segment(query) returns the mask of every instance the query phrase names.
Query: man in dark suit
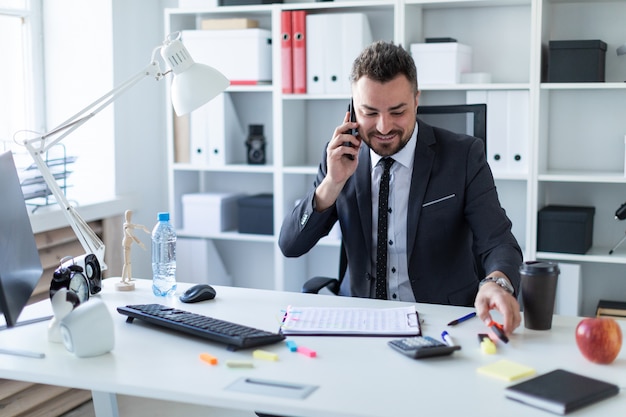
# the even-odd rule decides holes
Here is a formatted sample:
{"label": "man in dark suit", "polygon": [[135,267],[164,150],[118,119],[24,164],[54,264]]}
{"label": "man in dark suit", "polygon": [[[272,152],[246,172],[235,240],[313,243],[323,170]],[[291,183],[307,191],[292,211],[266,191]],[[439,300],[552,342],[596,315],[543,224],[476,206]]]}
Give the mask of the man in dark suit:
{"label": "man in dark suit", "polygon": [[[279,244],[285,256],[296,257],[307,253],[339,220],[348,261],[349,277],[342,286],[342,292],[352,296],[468,306],[475,305],[478,317],[487,322],[491,321],[490,310],[495,309],[502,313],[505,333],[509,334],[522,322],[516,297],[520,281],[518,269],[522,262],[521,250],[511,231],[511,223],[500,205],[492,174],[486,161],[482,140],[428,125],[416,118],[419,96],[415,64],[408,52],[392,43],[376,42],[365,49],[354,62],[351,74],[353,100],[356,122],[351,122],[348,112],[328,144],[313,189],[283,222]],[[381,180],[385,176],[390,177],[389,194],[382,204]],[[386,221],[379,218],[379,211],[388,213]],[[349,133],[351,129],[359,129],[356,137]]]}

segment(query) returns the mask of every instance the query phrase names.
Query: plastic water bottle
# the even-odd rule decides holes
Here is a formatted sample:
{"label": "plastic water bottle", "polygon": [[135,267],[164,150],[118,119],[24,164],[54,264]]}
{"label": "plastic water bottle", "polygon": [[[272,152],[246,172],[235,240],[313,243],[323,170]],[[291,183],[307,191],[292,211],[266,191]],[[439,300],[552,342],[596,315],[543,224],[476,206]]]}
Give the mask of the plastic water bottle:
{"label": "plastic water bottle", "polygon": [[176,234],[174,229],[169,221],[169,212],[162,212],[158,214],[158,222],[155,226],[152,232],[152,247],[153,293],[158,296],[167,296],[175,293],[177,287],[175,274],[176,272]]}

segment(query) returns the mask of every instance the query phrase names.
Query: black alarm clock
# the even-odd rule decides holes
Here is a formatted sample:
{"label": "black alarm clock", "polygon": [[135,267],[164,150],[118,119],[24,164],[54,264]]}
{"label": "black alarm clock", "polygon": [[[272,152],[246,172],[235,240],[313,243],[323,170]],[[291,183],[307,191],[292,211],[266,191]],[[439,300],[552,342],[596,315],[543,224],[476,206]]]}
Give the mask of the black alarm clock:
{"label": "black alarm clock", "polygon": [[83,270],[83,274],[87,278],[89,285],[89,291],[90,295],[94,295],[100,292],[102,288],[102,273],[100,264],[97,258],[94,254],[87,254],[77,257],[64,257],[61,261],[61,266],[68,267],[72,265],[79,265]]}
{"label": "black alarm clock", "polygon": [[65,289],[77,295],[79,305],[89,299],[90,293],[89,281],[85,275],[82,266],[75,264],[64,264],[64,260],[68,258],[63,258],[61,261],[61,266],[54,271],[50,287],[50,297],[52,298],[56,292],[61,289]]}

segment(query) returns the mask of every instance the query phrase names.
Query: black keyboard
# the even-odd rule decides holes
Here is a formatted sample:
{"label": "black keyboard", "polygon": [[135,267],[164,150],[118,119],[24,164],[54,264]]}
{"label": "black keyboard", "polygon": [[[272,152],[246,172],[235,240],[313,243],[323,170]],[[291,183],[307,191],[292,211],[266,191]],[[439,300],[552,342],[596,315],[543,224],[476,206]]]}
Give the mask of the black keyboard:
{"label": "black keyboard", "polygon": [[285,339],[283,333],[274,333],[239,324],[210,317],[158,304],[146,304],[144,305],[129,305],[117,308],[119,313],[128,316],[127,322],[131,323],[135,318],[150,323],[203,338],[212,341],[228,345],[229,350],[261,346],[275,343]]}

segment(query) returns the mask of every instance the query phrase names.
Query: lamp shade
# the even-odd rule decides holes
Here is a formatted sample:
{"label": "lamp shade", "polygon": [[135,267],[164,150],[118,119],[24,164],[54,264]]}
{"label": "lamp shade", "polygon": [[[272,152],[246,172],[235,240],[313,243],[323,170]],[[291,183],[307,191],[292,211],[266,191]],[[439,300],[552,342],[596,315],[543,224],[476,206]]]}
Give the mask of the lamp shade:
{"label": "lamp shade", "polygon": [[171,40],[164,45],[161,50],[161,54],[164,60],[168,63],[174,74],[171,89],[171,98],[174,109],[178,116],[184,115],[200,107],[210,101],[226,89],[231,84],[225,76],[215,69],[207,65],[201,64],[194,62],[189,53],[182,43],[177,40]]}

